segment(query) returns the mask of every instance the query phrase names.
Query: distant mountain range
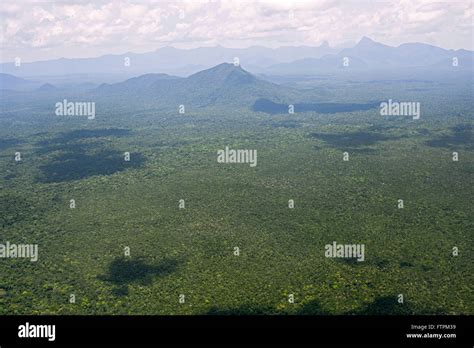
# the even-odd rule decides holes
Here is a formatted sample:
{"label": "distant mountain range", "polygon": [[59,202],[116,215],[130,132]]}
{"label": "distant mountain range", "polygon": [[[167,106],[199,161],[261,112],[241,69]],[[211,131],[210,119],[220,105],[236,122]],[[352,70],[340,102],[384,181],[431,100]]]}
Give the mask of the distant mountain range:
{"label": "distant mountain range", "polygon": [[[281,113],[287,111],[289,104],[294,104],[299,111],[314,111],[322,113],[373,109],[375,104],[371,102],[364,104],[347,104],[327,103],[329,91],[320,88],[296,89],[284,84],[277,84],[245,70],[238,64],[222,63],[211,68],[203,70],[186,77],[182,77],[161,73],[148,73],[119,82],[84,86],[80,84],[75,87],[61,87],[35,80],[29,80],[0,72],[0,89],[4,95],[33,92],[39,95],[48,95],[62,98],[66,95],[79,95],[87,100],[97,100],[108,101],[113,104],[131,103],[166,109],[176,109],[181,104],[194,108],[199,108],[218,105],[225,106],[238,106],[269,113]],[[425,45],[420,46],[404,45],[395,48],[376,43],[368,39],[364,39],[352,49],[345,49],[338,55],[327,55],[321,58],[308,58],[292,63],[283,63],[273,67],[281,74],[291,71],[296,74],[305,69],[313,69],[319,65],[326,73],[336,69],[346,69],[334,63],[338,58],[350,57],[349,62],[354,70],[363,72],[361,76],[365,76],[368,67],[372,66],[378,69],[388,66],[392,71],[394,65],[403,62],[412,69],[417,56],[426,66],[436,67],[443,62],[428,56],[427,52],[431,52],[438,57],[445,55],[445,60],[450,58],[444,50]]]}
{"label": "distant mountain range", "polygon": [[[81,95],[87,100],[100,100],[114,103],[139,103],[146,106],[174,109],[182,104],[197,108],[216,105],[239,106],[270,113],[279,113],[287,109],[290,102],[300,110],[311,110],[319,112],[328,112],[350,110],[363,110],[374,107],[373,103],[348,105],[327,103],[328,91],[321,88],[295,89],[283,84],[272,83],[268,76],[283,76],[333,74],[349,69],[359,75],[350,75],[362,78],[368,76],[374,71],[389,71],[399,78],[402,74],[410,74],[411,78],[422,78],[428,80],[441,70],[446,75],[456,78],[472,76],[474,52],[463,50],[452,51],[424,44],[404,44],[397,47],[392,47],[364,38],[352,48],[343,48],[338,53],[322,54],[332,50],[327,43],[315,48],[305,47],[270,49],[259,47],[237,50],[220,47],[185,50],[166,48],[136,56],[131,61],[131,66],[139,65],[146,73],[130,78],[130,73],[118,72],[125,67],[118,68],[117,56],[107,56],[83,60],[77,59],[66,59],[25,64],[18,68],[21,72],[29,71],[32,76],[25,78],[6,73],[0,73],[0,89],[5,96],[26,92],[30,92],[62,98],[66,95]],[[83,79],[73,84],[57,84],[47,77],[56,74],[56,81],[74,81],[74,72],[68,69],[78,69],[83,75],[88,68],[91,75],[102,68],[101,74],[117,74],[112,83],[90,83]],[[170,67],[177,68],[191,62],[196,63],[191,70],[199,66],[201,70],[184,77],[161,72],[149,72],[154,70],[163,71]],[[232,57],[238,50],[240,64],[222,63]],[[215,61],[219,61],[214,67],[201,69]],[[292,57],[310,56],[292,61]],[[453,67],[453,57],[457,60],[458,66]],[[259,72],[252,71],[245,62]],[[256,64],[270,64],[264,68]],[[457,69],[458,74],[454,74],[452,69]],[[466,74],[464,69],[471,69]],[[41,75],[35,76],[34,71]],[[192,53],[196,54],[192,60]]]}
{"label": "distant mountain range", "polygon": [[238,58],[240,62],[251,70],[257,69],[279,63],[292,61],[308,57],[316,58],[328,54],[338,52],[325,43],[318,47],[299,46],[295,47],[282,47],[274,49],[265,47],[255,46],[243,49],[227,48],[221,46],[213,47],[205,47],[193,49],[181,49],[170,47],[161,48],[151,52],[139,54],[135,53],[127,53],[119,55],[105,55],[97,58],[75,59],[59,59],[29,63],[25,63],[18,67],[11,63],[0,64],[0,72],[23,76],[65,75],[76,74],[131,74],[138,75],[151,72],[164,73],[182,76],[186,76],[224,62],[234,62],[234,58]]}
{"label": "distant mountain range", "polygon": [[[227,63],[222,63],[214,67],[196,73],[186,78],[163,74],[146,74],[117,83],[101,85],[78,94],[71,89],[58,88],[48,83],[29,91],[2,91],[8,95],[35,96],[45,96],[51,99],[63,100],[71,97],[83,100],[91,100],[98,101],[103,105],[112,105],[150,107],[154,108],[178,111],[181,104],[187,110],[195,111],[201,108],[216,106],[239,109],[244,108],[258,112],[262,112],[270,114],[285,114],[289,112],[289,104],[293,105],[295,112],[305,112],[312,111],[320,113],[329,113],[359,111],[375,108],[378,103],[371,102],[362,104],[321,102],[326,99],[326,93],[319,90],[300,90],[266,81],[244,70],[241,66]],[[23,84],[31,84],[29,81],[6,74],[0,74],[0,81],[8,82],[12,85]]]}
{"label": "distant mountain range", "polygon": [[[60,88],[48,83],[42,85],[7,74],[0,74],[0,86],[5,97],[12,95],[46,96],[51,99],[78,98],[82,100],[92,100],[111,105],[137,105],[144,107],[172,110],[178,110],[179,105],[184,105],[187,110],[195,110],[199,108],[214,106],[252,108],[256,111],[273,112],[274,105],[263,102],[269,101],[287,109],[290,102],[322,101],[327,93],[317,90],[301,91],[288,86],[280,85],[264,80],[245,70],[239,65],[227,63],[222,63],[216,66],[191,75],[185,78],[161,73],[155,74],[146,74],[126,80],[122,82],[109,84],[105,83],[97,87],[78,91],[74,89]],[[32,87],[31,83],[36,88],[19,90],[22,85]]]}
{"label": "distant mountain range", "polygon": [[10,74],[0,73],[0,89],[16,90],[33,89],[38,87],[42,84],[41,83],[34,81],[27,80]]}
{"label": "distant mountain range", "polygon": [[[367,70],[419,69],[428,70],[447,70],[455,68],[463,70],[468,69],[472,70],[474,67],[474,52],[461,49],[456,51],[452,50],[447,50],[431,45],[419,43],[411,43],[403,44],[397,47],[388,46],[374,41],[364,36],[353,48],[346,48],[335,54],[329,54],[319,58],[306,58],[287,63],[283,63],[270,66],[264,69],[265,74],[288,75],[304,75],[344,69],[351,69],[360,71]],[[452,62],[457,62],[455,67]]]}
{"label": "distant mountain range", "polygon": [[[77,59],[62,59],[25,63],[16,68],[13,63],[0,64],[0,72],[24,77],[90,74],[92,79],[97,74],[120,74],[124,76],[136,76],[148,73],[163,73],[181,76],[187,76],[224,62],[232,63],[236,57],[248,71],[255,73],[278,75],[311,74],[320,72],[337,71],[346,68],[358,70],[391,69],[419,68],[424,69],[453,69],[453,58],[457,59],[458,69],[473,69],[474,61],[474,52],[462,49],[458,50],[449,50],[422,43],[408,43],[395,47],[385,45],[364,37],[354,47],[338,49],[333,48],[326,42],[316,48],[307,46],[271,48],[256,46],[242,49],[226,48],[221,46],[191,49],[181,49],[166,47],[147,53],[127,53],[120,55],[107,55],[95,58]],[[344,61],[349,65],[344,67]]]}
{"label": "distant mountain range", "polygon": [[[177,110],[183,104],[187,111],[201,108],[217,106],[238,110],[242,108],[270,114],[281,114],[288,113],[290,104],[294,106],[295,112],[337,113],[342,112],[364,111],[375,108],[381,103],[376,100],[370,100],[360,103],[335,101],[331,96],[331,92],[324,88],[294,88],[284,84],[277,84],[244,70],[239,64],[221,63],[209,69],[203,70],[187,77],[182,77],[161,73],[150,73],[127,79],[121,82],[113,83],[104,83],[98,86],[60,87],[47,83],[20,78],[9,74],[0,73],[0,88],[2,97],[8,98],[17,95],[24,97],[46,97],[53,100],[74,99],[98,101],[101,105],[111,105],[123,107],[169,110]],[[359,61],[359,69],[364,69],[361,57]],[[322,61],[330,61],[326,58],[321,58]]]}

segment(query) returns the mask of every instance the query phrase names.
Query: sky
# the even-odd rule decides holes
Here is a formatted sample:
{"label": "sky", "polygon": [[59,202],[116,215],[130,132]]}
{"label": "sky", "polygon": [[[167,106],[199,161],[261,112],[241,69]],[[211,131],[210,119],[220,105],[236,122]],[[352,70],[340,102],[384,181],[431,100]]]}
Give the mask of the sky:
{"label": "sky", "polygon": [[302,0],[271,0],[249,1],[242,0],[132,1],[68,1],[2,0],[0,4],[0,62],[10,62],[19,57],[25,62],[62,58],[77,58],[94,57],[106,54],[121,54],[127,52],[147,52],[166,46],[189,48],[217,45],[240,48],[258,45],[270,47],[308,45],[317,46],[326,40],[331,46],[346,45],[359,41],[363,36],[393,46],[408,42],[422,42],[450,49],[474,49],[473,27],[474,5],[473,0],[447,0],[442,2],[429,0]]}

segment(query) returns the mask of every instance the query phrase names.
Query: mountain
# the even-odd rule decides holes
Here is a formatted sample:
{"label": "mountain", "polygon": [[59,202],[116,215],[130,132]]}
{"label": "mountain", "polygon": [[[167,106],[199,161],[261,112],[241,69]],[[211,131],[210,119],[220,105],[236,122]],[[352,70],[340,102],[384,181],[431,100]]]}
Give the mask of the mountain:
{"label": "mountain", "polygon": [[250,85],[258,82],[256,77],[248,72],[242,69],[240,65],[236,66],[232,64],[222,63],[210,69],[199,72],[192,75],[187,79],[189,82],[197,86],[204,85],[213,86],[216,88],[234,87],[240,85]]}
{"label": "mountain", "polygon": [[427,66],[431,65],[436,64],[445,59],[451,59],[455,55],[454,51],[447,50],[434,46],[422,43],[407,43],[401,45],[397,47],[397,56],[400,62],[403,62],[403,65],[408,66]]}
{"label": "mountain", "polygon": [[457,53],[453,50],[447,50],[434,46],[422,43],[408,43],[402,44],[397,47],[392,47],[378,43],[364,36],[354,48],[347,48],[341,51],[339,55],[342,56],[356,57],[366,62],[372,67],[380,68],[395,67],[428,67],[447,59],[452,59]]}
{"label": "mountain", "polygon": [[359,59],[372,68],[381,68],[396,64],[398,57],[395,46],[393,47],[376,42],[364,36],[353,48],[346,48],[339,52],[338,57],[342,58],[347,57],[349,58],[349,62],[354,59]]}
{"label": "mountain", "polygon": [[180,79],[182,78],[164,74],[155,74],[151,73],[128,79],[125,81],[113,84],[103,84],[99,86],[97,90],[103,93],[119,94],[124,93],[147,93],[158,88],[158,84],[162,83],[164,81]]}
{"label": "mountain", "polygon": [[41,92],[49,92],[56,91],[57,89],[57,87],[49,83],[46,83],[40,86],[40,87],[36,89],[36,91]]}
{"label": "mountain", "polygon": [[459,68],[472,68],[468,62],[474,58],[474,52],[465,50],[448,50],[428,44],[420,43],[408,43],[402,44],[396,47],[389,46],[378,43],[368,38],[364,37],[352,48],[346,48],[339,53],[339,56],[346,56],[359,58],[367,63],[369,68],[430,68],[437,65],[442,69],[441,63],[446,62],[444,69],[451,69],[453,57],[457,57],[464,64],[459,64]]}
{"label": "mountain", "polygon": [[23,63],[19,69],[12,63],[0,64],[0,71],[20,77],[43,79],[60,86],[62,77],[67,76],[69,81],[98,84],[105,82],[113,83],[124,79],[151,73],[160,73],[184,77],[212,67],[224,62],[232,63],[236,59],[250,71],[254,73],[280,75],[302,74],[304,75],[344,71],[342,63],[346,56],[349,61],[349,70],[382,71],[411,68],[431,70],[435,71],[452,69],[452,59],[457,56],[459,63],[458,70],[471,69],[474,61],[474,52],[466,50],[448,50],[431,45],[420,43],[405,43],[396,47],[377,42],[364,36],[360,41],[347,47],[347,43],[334,49],[325,41],[319,46],[289,46],[274,48],[255,46],[244,48],[228,48],[220,46],[189,49],[180,49],[172,47],[163,47],[151,52],[137,54],[129,52],[117,55],[106,55],[94,58],[72,59],[63,58],[54,60],[27,63]]}
{"label": "mountain", "polygon": [[306,46],[271,48],[256,46],[245,48],[228,48],[220,46],[212,47],[203,47],[192,49],[181,49],[170,47],[163,47],[151,52],[138,54],[129,52],[118,55],[106,55],[94,58],[69,59],[65,58],[22,64],[21,69],[16,68],[13,63],[0,64],[0,71],[22,76],[60,75],[83,74],[131,74],[136,76],[152,72],[160,72],[175,75],[186,76],[224,62],[234,62],[234,58],[238,58],[240,63],[256,71],[264,67],[279,63],[288,62],[304,58],[317,58],[327,54],[332,54],[337,52],[325,42],[321,46],[315,47]]}
{"label": "mountain", "polygon": [[[321,58],[307,58],[288,63],[283,63],[271,66],[264,70],[266,74],[281,75],[303,75],[318,74],[322,72],[341,70],[345,68],[343,64],[344,62],[343,58],[336,55],[327,55]],[[366,62],[358,58],[350,57],[350,65],[351,69],[360,69],[369,68]]]}
{"label": "mountain", "polygon": [[10,74],[0,73],[0,89],[21,90],[25,90],[34,88],[38,86],[38,82],[27,80]]}
{"label": "mountain", "polygon": [[247,106],[252,105],[258,98],[266,98],[279,101],[288,101],[295,97],[299,94],[290,88],[285,87],[262,80],[240,67],[227,63],[223,63],[209,69],[194,74],[186,78],[175,77],[161,74],[149,74],[130,79],[120,83],[102,85],[92,92],[103,98],[119,98],[123,96],[132,97],[136,100],[153,100],[159,105],[176,107],[178,105],[191,105],[195,107],[203,107],[213,105],[234,105]]}
{"label": "mountain", "polygon": [[288,63],[278,64],[267,67],[264,72],[268,74],[293,75],[304,75],[342,71],[342,61],[347,58],[349,64],[348,67],[350,71],[362,72],[367,71],[386,71],[395,72],[399,70],[415,69],[430,70],[436,73],[442,70],[449,70],[453,68],[452,62],[454,57],[457,57],[459,63],[458,67],[460,70],[467,69],[473,69],[474,52],[465,50],[447,50],[431,45],[420,43],[408,43],[393,47],[376,42],[369,38],[363,37],[356,45],[350,48],[344,48],[337,54],[328,55],[315,59],[316,58],[298,60]]}

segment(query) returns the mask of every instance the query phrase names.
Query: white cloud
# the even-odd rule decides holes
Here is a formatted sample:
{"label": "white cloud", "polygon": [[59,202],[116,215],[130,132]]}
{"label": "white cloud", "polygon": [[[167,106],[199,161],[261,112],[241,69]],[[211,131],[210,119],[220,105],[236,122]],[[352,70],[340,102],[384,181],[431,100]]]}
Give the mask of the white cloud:
{"label": "white cloud", "polygon": [[302,0],[298,1],[280,0],[264,0],[253,2],[239,0],[207,1],[188,0],[171,2],[137,1],[62,2],[16,1],[3,0],[0,4],[0,41],[3,62],[21,55],[25,61],[60,57],[95,56],[106,53],[119,53],[127,51],[149,51],[165,45],[175,45],[179,47],[194,47],[213,44],[241,47],[252,45],[275,46],[293,44],[317,45],[326,40],[334,45],[349,41],[356,41],[365,36],[393,45],[412,41],[427,42],[448,48],[462,48],[473,49],[473,5],[471,1],[390,0],[382,1]]}

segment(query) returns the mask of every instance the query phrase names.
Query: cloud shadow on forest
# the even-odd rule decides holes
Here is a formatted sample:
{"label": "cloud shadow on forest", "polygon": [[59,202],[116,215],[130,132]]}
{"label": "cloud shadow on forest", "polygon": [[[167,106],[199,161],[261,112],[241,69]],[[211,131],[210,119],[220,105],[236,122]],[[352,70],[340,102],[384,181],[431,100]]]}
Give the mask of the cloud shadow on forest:
{"label": "cloud shadow on forest", "polygon": [[61,182],[77,180],[97,175],[110,175],[131,168],[137,168],[142,166],[145,162],[144,156],[139,153],[130,153],[130,161],[125,161],[123,152],[112,149],[108,149],[104,143],[104,137],[121,137],[130,134],[130,130],[113,128],[111,129],[90,129],[76,130],[62,134],[55,138],[44,140],[36,143],[42,147],[36,153],[40,155],[48,155],[50,158],[49,162],[39,167],[40,173],[36,178],[36,182],[46,183]]}
{"label": "cloud shadow on forest", "polygon": [[22,142],[18,139],[14,138],[3,138],[5,139],[0,139],[0,150],[4,150],[5,149],[10,148],[21,143]]}
{"label": "cloud shadow on forest", "polygon": [[461,124],[450,128],[452,135],[443,135],[430,140],[425,143],[431,147],[435,147],[450,148],[454,149],[459,147],[464,146],[469,149],[474,149],[473,136],[473,126],[468,124]]}
{"label": "cloud shadow on forest", "polygon": [[377,133],[361,131],[345,133],[313,133],[309,134],[310,137],[315,138],[321,140],[328,145],[332,147],[344,149],[351,149],[358,151],[360,151],[359,147],[368,146],[373,145],[380,142],[385,141],[397,140],[403,138],[403,136],[390,136]]}
{"label": "cloud shadow on forest", "polygon": [[[384,296],[378,297],[372,302],[358,309],[342,313],[342,315],[403,315],[426,314],[439,315],[448,314],[443,309],[418,309],[410,303],[405,301],[403,304],[398,303],[396,294],[391,296]],[[241,306],[236,308],[225,308],[221,309],[216,307],[211,308],[206,314],[209,315],[292,315],[332,315],[334,314],[322,308],[318,301],[314,300],[300,307],[294,312],[283,313],[270,306],[263,307],[248,305]]]}
{"label": "cloud shadow on forest", "polygon": [[177,271],[180,261],[175,258],[166,258],[155,264],[147,264],[143,259],[133,259],[122,257],[116,259],[110,263],[106,274],[98,276],[98,279],[110,283],[114,285],[113,293],[118,296],[123,296],[128,294],[128,286],[132,284],[148,285],[152,284],[153,279],[157,277],[164,277]]}

